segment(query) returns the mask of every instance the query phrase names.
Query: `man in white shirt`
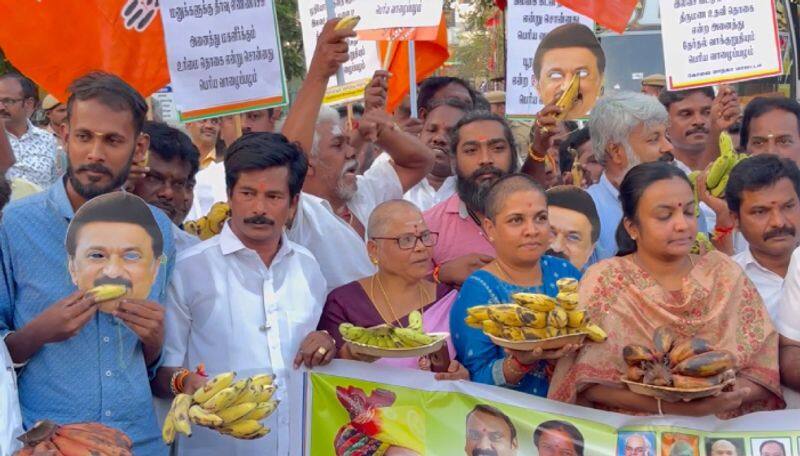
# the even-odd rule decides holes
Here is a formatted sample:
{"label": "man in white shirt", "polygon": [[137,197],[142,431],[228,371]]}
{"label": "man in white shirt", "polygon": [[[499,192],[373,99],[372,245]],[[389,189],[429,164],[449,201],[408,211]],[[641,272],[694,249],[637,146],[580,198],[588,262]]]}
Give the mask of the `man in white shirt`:
{"label": "man in white shirt", "polygon": [[800,248],[795,250],[792,256],[783,289],[778,311],[778,316],[774,323],[780,335],[780,360],[781,380],[784,385],[800,393]]}
{"label": "man in white shirt", "polygon": [[7,172],[8,179],[21,178],[44,189],[56,181],[60,174],[57,164],[57,140],[50,132],[36,127],[30,122],[29,117],[35,108],[37,97],[36,87],[31,80],[18,73],[11,72],[0,76],[0,121],[5,123],[6,135],[14,155],[15,163]]}
{"label": "man in white shirt", "polygon": [[16,438],[23,433],[22,422],[19,404],[18,395],[17,382],[14,364],[4,342],[0,340],[0,424],[0,456],[11,456],[20,445]]}
{"label": "man in white shirt", "polygon": [[[231,215],[220,234],[179,254],[168,295],[163,363],[155,383],[157,395],[166,396],[174,393],[171,378],[180,369],[193,369],[202,362],[211,375],[231,371],[244,375],[271,373],[276,376],[280,406],[265,424],[273,430],[266,437],[252,441],[235,440],[196,425],[192,438],[178,440],[178,454],[242,456],[256,454],[299,455],[302,447],[302,373],[297,370],[303,363],[309,368],[330,362],[334,355],[335,343],[325,331],[315,331],[325,299],[326,285],[314,256],[307,250],[289,240],[283,232],[287,220],[297,208],[300,189],[307,170],[305,158],[301,151],[282,136],[269,133],[256,133],[240,138],[231,145],[225,160]],[[190,373],[178,392],[192,393],[208,379]]]}
{"label": "man in white shirt", "polygon": [[765,154],[747,158],[735,166],[729,176],[725,197],[737,227],[749,244],[749,248],[732,257],[742,268],[757,288],[773,321],[777,323],[777,315],[781,291],[793,251],[800,241],[800,170],[793,161],[770,154]]}

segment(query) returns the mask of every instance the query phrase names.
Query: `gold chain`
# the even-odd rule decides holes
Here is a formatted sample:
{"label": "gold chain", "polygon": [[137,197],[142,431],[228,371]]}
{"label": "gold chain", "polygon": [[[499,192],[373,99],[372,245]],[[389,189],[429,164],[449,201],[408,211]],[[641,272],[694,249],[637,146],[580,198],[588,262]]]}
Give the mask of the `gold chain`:
{"label": "gold chain", "polygon": [[[378,284],[393,320],[392,321],[403,327],[393,308],[392,304],[379,276],[379,272],[371,277],[370,294],[372,295],[373,303],[375,300],[374,285],[376,277],[377,277]],[[430,302],[429,294],[419,282],[417,286],[418,287],[420,303],[418,308],[422,308],[426,303]],[[376,304],[376,309],[387,324],[392,322],[388,322]]]}

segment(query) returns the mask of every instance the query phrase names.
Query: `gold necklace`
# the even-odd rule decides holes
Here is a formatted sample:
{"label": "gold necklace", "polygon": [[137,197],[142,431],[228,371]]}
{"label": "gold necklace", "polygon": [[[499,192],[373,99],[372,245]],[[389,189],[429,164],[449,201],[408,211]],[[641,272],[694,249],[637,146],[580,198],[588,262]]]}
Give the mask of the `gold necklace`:
{"label": "gold necklace", "polygon": [[[371,277],[370,292],[374,304],[376,309],[384,321],[389,324],[395,322],[402,327],[403,327],[393,308],[392,304],[379,276],[379,272]],[[386,318],[375,303],[374,285],[376,277],[377,277],[378,284],[390,313],[393,320],[389,321]],[[417,286],[419,292],[420,304],[417,308],[422,308],[429,300],[429,295],[419,282]]]}

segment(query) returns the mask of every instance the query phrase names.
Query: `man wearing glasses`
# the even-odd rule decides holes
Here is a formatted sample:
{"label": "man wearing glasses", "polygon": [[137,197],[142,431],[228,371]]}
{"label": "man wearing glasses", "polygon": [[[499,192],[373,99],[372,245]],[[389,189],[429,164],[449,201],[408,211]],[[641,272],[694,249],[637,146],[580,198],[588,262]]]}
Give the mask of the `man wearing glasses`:
{"label": "man wearing glasses", "polygon": [[636,433],[628,436],[625,441],[624,456],[653,456],[651,444],[647,437],[642,434]]}
{"label": "man wearing glasses", "polygon": [[56,181],[59,176],[57,165],[57,143],[55,137],[50,133],[33,125],[29,119],[36,107],[37,101],[37,92],[34,83],[29,79],[19,73],[11,72],[0,76],[0,133],[4,132],[10,144],[15,161],[6,174],[9,179],[23,179],[44,189],[48,187]]}

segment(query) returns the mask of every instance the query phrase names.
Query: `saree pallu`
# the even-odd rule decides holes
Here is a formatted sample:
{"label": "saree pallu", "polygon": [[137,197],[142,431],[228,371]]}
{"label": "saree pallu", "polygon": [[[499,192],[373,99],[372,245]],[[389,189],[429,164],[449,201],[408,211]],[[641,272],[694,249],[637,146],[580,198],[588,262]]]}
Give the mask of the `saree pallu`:
{"label": "saree pallu", "polygon": [[[582,391],[596,384],[624,388],[620,379],[627,370],[622,355],[623,346],[638,343],[652,348],[652,337],[656,328],[666,325],[672,328],[679,338],[700,337],[709,341],[716,349],[731,351],[737,358],[737,375],[762,386],[773,394],[768,400],[748,403],[737,410],[718,417],[728,418],[756,411],[783,408],[778,366],[778,337],[758,292],[739,266],[724,254],[715,251],[698,258],[678,293],[665,290],[629,256],[610,258],[588,269],[580,285],[579,294],[580,308],[585,308],[589,317],[608,332],[608,340],[602,343],[588,343],[576,354],[558,361],[548,398],[574,403]],[[614,412],[633,413],[627,409]]]}

